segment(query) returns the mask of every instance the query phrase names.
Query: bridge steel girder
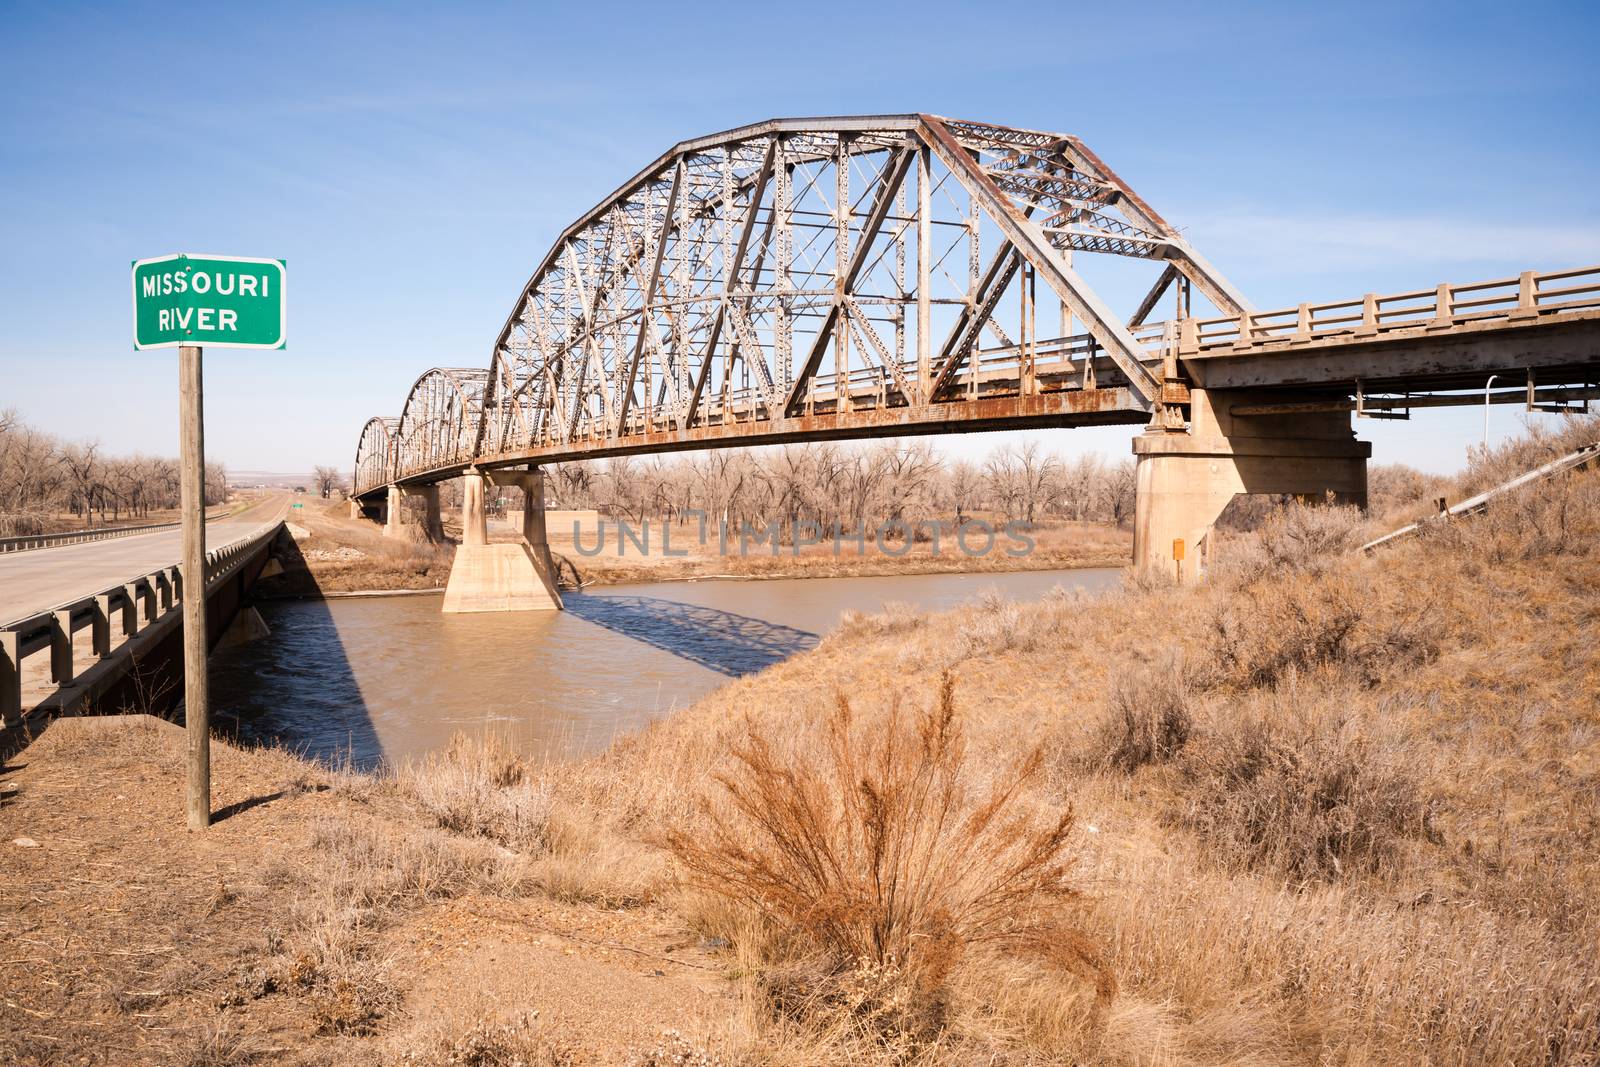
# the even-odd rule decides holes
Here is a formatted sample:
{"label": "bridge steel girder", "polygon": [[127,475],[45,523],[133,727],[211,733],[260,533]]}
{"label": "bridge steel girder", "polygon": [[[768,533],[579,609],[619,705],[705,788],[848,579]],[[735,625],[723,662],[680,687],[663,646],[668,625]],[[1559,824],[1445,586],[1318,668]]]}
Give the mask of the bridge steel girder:
{"label": "bridge steel girder", "polygon": [[[565,230],[523,288],[493,347],[488,371],[437,368],[416,381],[398,422],[371,422],[358,449],[356,495],[369,495],[380,485],[530,454],[566,458],[658,450],[665,434],[708,441],[720,435],[750,443],[794,438],[793,420],[832,419],[831,436],[869,436],[915,409],[914,427],[971,425],[961,405],[1084,390],[1085,376],[1067,373],[1073,362],[1102,352],[1116,362],[1086,408],[1098,412],[1109,402],[1130,422],[1158,397],[1150,370],[1162,357],[1155,331],[1123,327],[1067,262],[1068,251],[1172,262],[1223,295],[1218,310],[1231,314],[1244,305],[1140,198],[1076,139],[1055,133],[907,114],[764,122],[677,144]],[[1008,295],[1037,273],[1089,331],[1045,343],[1057,363],[1039,370],[1041,331],[1011,319]],[[971,389],[943,396],[931,386],[975,360]],[[978,260],[992,255],[996,265],[978,292]],[[984,331],[1003,340],[1001,349],[981,350]],[[951,256],[968,259],[971,273],[951,269]],[[1016,315],[1039,314],[1031,300],[1021,300]],[[905,277],[914,246],[915,278]]]}
{"label": "bridge steel girder", "polygon": [[[761,422],[695,426],[687,430],[671,430],[595,443],[580,454],[584,459],[693,450],[791,444],[823,441],[1061,427],[1147,424],[1150,415],[1124,385],[1090,390],[1071,390],[1020,397],[982,399],[957,405],[871,409],[797,416],[774,425]],[[472,468],[492,478],[500,468],[538,467],[575,458],[559,441],[482,460]],[[434,482],[461,475],[468,467],[448,465],[409,473],[400,482]]]}

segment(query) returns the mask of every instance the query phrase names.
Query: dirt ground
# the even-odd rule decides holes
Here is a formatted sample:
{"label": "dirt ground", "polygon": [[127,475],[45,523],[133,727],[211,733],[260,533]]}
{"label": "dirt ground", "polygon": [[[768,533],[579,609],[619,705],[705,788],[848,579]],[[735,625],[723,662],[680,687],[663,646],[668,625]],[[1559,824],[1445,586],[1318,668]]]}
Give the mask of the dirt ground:
{"label": "dirt ground", "polygon": [[[521,892],[511,854],[434,830],[397,796],[343,786],[340,779],[283,754],[214,745],[216,823],[193,834],[183,824],[183,731],[147,716],[59,720],[0,774],[0,1064],[428,1063],[473,1025],[490,1028],[528,1018],[551,1063],[631,1063],[668,1031],[712,1033],[735,1009],[721,963],[675,922],[651,908],[604,909]],[[334,904],[362,911],[351,942],[334,953],[325,942],[337,928],[307,903],[311,887],[331,879],[344,887]]]}

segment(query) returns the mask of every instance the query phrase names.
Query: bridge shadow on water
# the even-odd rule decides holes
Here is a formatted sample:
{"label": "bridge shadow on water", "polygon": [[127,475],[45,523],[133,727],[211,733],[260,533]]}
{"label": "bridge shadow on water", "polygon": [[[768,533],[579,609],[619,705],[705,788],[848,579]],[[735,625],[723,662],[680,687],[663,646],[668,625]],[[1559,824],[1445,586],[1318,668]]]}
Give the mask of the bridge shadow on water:
{"label": "bridge shadow on water", "polygon": [[645,643],[731,678],[757,672],[818,644],[818,634],[709,607],[648,596],[569,593],[562,594],[566,609],[574,616],[617,633]]}
{"label": "bridge shadow on water", "polygon": [[[334,618],[297,545],[289,541],[278,553],[286,574],[258,582],[255,602],[272,633],[244,644],[217,648],[211,656],[210,691],[214,729],[247,744],[275,744],[329,765],[372,771],[384,762],[383,747]],[[238,809],[275,798],[253,798]]]}

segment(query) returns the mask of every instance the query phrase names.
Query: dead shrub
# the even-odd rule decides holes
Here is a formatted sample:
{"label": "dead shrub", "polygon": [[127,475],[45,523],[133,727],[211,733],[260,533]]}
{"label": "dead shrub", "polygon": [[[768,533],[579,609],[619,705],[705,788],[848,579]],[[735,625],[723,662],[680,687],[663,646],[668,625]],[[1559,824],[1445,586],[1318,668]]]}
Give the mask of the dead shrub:
{"label": "dead shrub", "polygon": [[446,1030],[438,1029],[424,1036],[415,1047],[401,1053],[397,1061],[402,1067],[567,1067],[577,1062],[574,1051],[568,1044],[552,1036],[534,1012],[499,1021],[479,1017],[463,1028]]}
{"label": "dead shrub", "polygon": [[321,1034],[367,1034],[374,1031],[378,1022],[400,1002],[400,995],[390,980],[386,969],[371,960],[351,959],[334,966],[324,962],[311,969],[309,983],[304,983],[306,996],[312,1019]]}
{"label": "dead shrub", "polygon": [[1469,497],[1600,440],[1600,414],[1569,415],[1551,423],[1529,419],[1525,421],[1525,433],[1491,448],[1473,447],[1469,450],[1467,471],[1461,479],[1458,494],[1461,498]]}
{"label": "dead shrub", "polygon": [[180,1040],[169,1061],[179,1067],[237,1067],[266,1062],[272,1050],[259,1037],[243,1032],[235,1022],[225,1016],[220,1016],[213,1021],[207,1022],[197,1031]]}
{"label": "dead shrub", "polygon": [[928,615],[913,605],[902,602],[884,602],[882,612],[874,613],[848,609],[842,612],[834,637],[846,639],[867,636],[883,636],[909,633],[925,627]]}
{"label": "dead shrub", "polygon": [[1552,481],[1534,484],[1491,500],[1482,512],[1468,517],[1427,522],[1419,532],[1433,551],[1469,556],[1492,566],[1588,553],[1600,531],[1600,495],[1593,492],[1580,475],[1570,474]]}
{"label": "dead shrub", "polygon": [[1327,504],[1309,505],[1296,501],[1276,510],[1267,518],[1258,535],[1266,566],[1281,573],[1303,572],[1319,573],[1339,563],[1363,542],[1363,517],[1358,507]]}
{"label": "dead shrub", "polygon": [[1436,804],[1424,789],[1420,771],[1406,762],[1403,753],[1383,749],[1341,713],[1319,715],[1285,706],[1270,714],[1250,714],[1218,721],[1186,747],[1179,767],[1186,803],[1180,819],[1244,867],[1274,869],[1296,879],[1324,879],[1385,872],[1395,867],[1407,842],[1441,840],[1434,824]]}
{"label": "dead shrub", "polygon": [[631,1050],[626,1063],[628,1067],[729,1067],[736,1062],[743,1062],[710,1049],[675,1030],[668,1030],[649,1048]]}
{"label": "dead shrub", "polygon": [[1344,580],[1312,578],[1253,584],[1240,590],[1217,611],[1212,620],[1212,657],[1222,675],[1245,687],[1272,687],[1291,674],[1347,659],[1363,614],[1355,590]]}
{"label": "dead shrub", "polygon": [[1085,756],[1091,765],[1131,773],[1144,766],[1166,762],[1178,754],[1192,735],[1194,724],[1191,708],[1194,696],[1185,666],[1177,659],[1164,665],[1142,667],[1113,681],[1109,701],[1109,710],[1090,742]]}
{"label": "dead shrub", "polygon": [[722,795],[700,799],[701,826],[671,831],[666,840],[692,885],[712,895],[750,904],[788,935],[818,977],[799,991],[775,975],[767,986],[776,1006],[808,1012],[816,1007],[864,1021],[879,1040],[926,1040],[942,1028],[946,979],[968,946],[1019,945],[1056,938],[1063,904],[1074,897],[1067,846],[1074,823],[1070,809],[1042,818],[1027,808],[1022,796],[1042,776],[1042,751],[1036,748],[1012,767],[979,780],[967,762],[964,736],[955,712],[952,675],[945,671],[935,703],[908,715],[897,698],[882,716],[859,718],[842,693],[822,726],[820,752],[790,751],[752,722],[732,745],[733,769],[717,776]]}
{"label": "dead shrub", "polygon": [[468,835],[485,837],[509,847],[533,851],[547,848],[551,793],[543,784],[534,780],[523,760],[501,736],[492,733],[473,738],[457,732],[444,753],[432,753],[420,764],[403,769],[398,778],[443,828]]}
{"label": "dead shrub", "polygon": [[974,600],[975,612],[959,634],[953,660],[958,660],[993,655],[1015,650],[1025,650],[1032,647],[1034,634],[1024,626],[1024,613],[1016,602],[1006,597],[997,588],[991,587],[982,591]]}
{"label": "dead shrub", "polygon": [[500,892],[515,883],[515,873],[487,844],[474,846],[433,831],[400,834],[383,832],[380,828],[323,818],[312,825],[312,846],[324,854],[322,887],[336,907],[364,910],[390,908],[407,901],[449,898],[472,888]]}

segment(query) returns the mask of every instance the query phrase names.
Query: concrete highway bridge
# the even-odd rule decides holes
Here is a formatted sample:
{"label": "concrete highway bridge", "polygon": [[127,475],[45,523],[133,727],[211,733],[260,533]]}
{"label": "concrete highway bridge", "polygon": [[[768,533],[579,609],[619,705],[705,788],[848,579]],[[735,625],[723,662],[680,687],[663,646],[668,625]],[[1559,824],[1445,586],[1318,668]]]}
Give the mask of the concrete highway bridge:
{"label": "concrete highway bridge", "polygon": [[[1488,399],[1543,408],[1585,405],[1600,386],[1600,267],[1550,272],[1260,311],[1080,139],[1067,135],[917,114],[774,120],[684,142],[660,156],[564,231],[519,293],[484,368],[434,368],[419,376],[396,417],[372,418],[362,430],[355,458],[354,506],[384,517],[394,533],[438,524],[438,481],[465,475],[464,532],[445,610],[559,607],[543,533],[541,466],[568,460],[731,446],[1056,426],[1139,425],[1135,556],[1138,566],[1203,573],[1212,523],[1236,493],[1291,493],[1365,503],[1368,445],[1354,438],[1351,416],[1406,417],[1413,408],[1482,402],[1490,374],[1502,388]],[[524,545],[486,545],[483,510],[484,482],[525,486]],[[1143,270],[1149,289],[1130,317],[1115,314],[1094,288]]]}
{"label": "concrete highway bridge", "polygon": [[[145,531],[106,530],[32,540],[60,543],[0,554],[0,756],[25,740],[29,727],[62,713],[135,709],[159,714],[175,705],[183,694],[182,601],[188,595],[181,571],[181,530],[170,528]],[[206,604],[208,640],[212,647],[239,635],[233,628],[257,579],[274,564],[274,546],[284,534],[281,504],[268,515],[258,508],[230,521],[207,521]]]}

